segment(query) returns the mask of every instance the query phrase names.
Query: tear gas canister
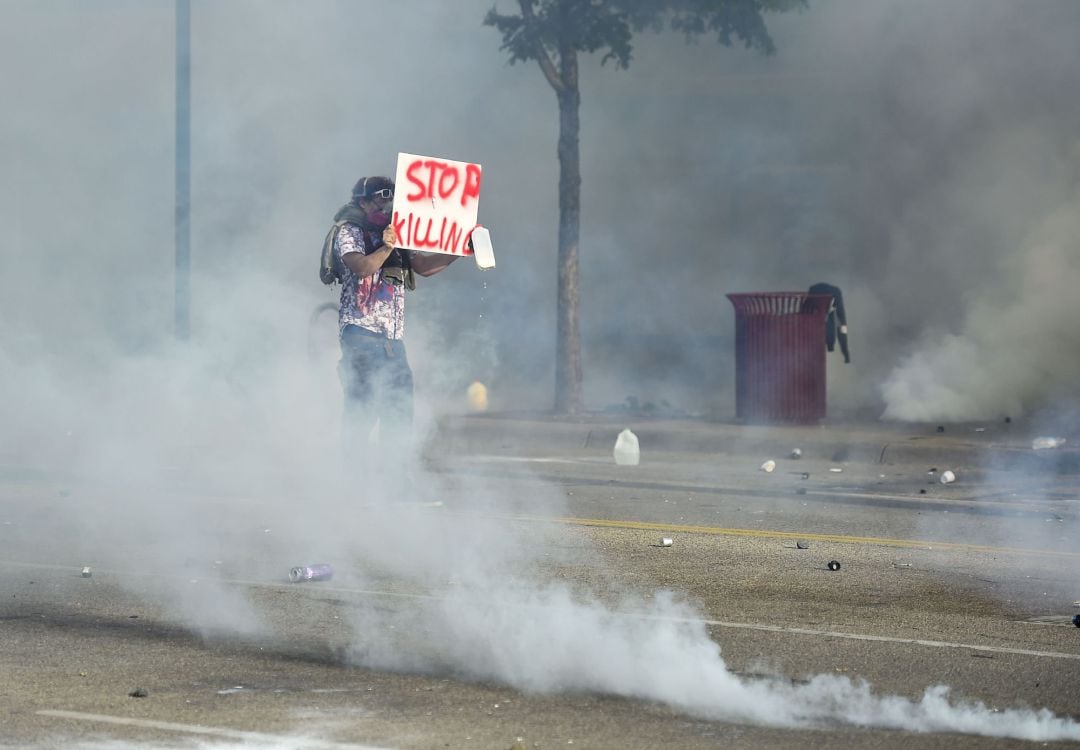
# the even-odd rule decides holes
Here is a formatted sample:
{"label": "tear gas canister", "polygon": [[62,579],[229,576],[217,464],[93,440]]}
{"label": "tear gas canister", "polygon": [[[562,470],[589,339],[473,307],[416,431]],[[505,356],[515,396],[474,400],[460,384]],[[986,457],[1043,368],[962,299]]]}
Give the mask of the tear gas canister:
{"label": "tear gas canister", "polygon": [[313,564],[311,565],[292,567],[289,574],[290,581],[295,582],[329,580],[334,573],[330,564]]}

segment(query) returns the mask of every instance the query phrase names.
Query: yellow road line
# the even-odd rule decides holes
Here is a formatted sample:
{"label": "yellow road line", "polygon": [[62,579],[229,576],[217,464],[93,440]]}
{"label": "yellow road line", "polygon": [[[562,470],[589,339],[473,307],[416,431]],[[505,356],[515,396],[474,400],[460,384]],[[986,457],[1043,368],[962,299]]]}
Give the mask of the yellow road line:
{"label": "yellow road line", "polygon": [[716,535],[768,539],[782,539],[859,544],[902,548],[948,550],[1042,556],[1072,559],[1080,559],[1080,553],[1034,549],[999,547],[963,543],[825,534],[802,533],[773,530],[761,530],[672,524],[622,520],[555,517],[525,516],[516,515],[508,517],[517,520],[554,523],[568,525]]}

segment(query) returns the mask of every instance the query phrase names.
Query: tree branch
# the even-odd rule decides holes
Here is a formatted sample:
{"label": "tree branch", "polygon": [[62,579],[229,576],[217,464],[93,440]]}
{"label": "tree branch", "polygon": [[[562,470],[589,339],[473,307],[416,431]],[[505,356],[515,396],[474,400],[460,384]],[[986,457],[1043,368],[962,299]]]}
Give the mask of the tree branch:
{"label": "tree branch", "polygon": [[565,88],[565,84],[559,75],[543,44],[540,40],[537,21],[532,8],[532,0],[518,0],[526,26],[527,32],[532,38],[532,43],[534,47],[534,53],[540,68],[545,77],[556,92],[562,92]]}

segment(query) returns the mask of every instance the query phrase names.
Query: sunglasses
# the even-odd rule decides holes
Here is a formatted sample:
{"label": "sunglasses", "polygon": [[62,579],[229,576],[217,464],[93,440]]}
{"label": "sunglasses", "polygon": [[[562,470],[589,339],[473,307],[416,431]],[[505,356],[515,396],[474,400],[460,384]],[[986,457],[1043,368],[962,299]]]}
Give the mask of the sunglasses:
{"label": "sunglasses", "polygon": [[385,188],[373,191],[369,194],[368,198],[381,198],[387,200],[393,199],[394,195],[394,191],[389,188]]}

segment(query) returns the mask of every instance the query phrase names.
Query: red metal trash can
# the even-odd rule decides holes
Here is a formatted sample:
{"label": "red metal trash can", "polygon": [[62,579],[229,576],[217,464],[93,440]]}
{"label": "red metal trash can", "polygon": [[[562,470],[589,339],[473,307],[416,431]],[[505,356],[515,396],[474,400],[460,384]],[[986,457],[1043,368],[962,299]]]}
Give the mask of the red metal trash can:
{"label": "red metal trash can", "polygon": [[826,363],[825,322],[831,300],[831,295],[812,295],[800,292],[726,294],[735,309],[736,418],[748,422],[813,422],[826,417]]}

